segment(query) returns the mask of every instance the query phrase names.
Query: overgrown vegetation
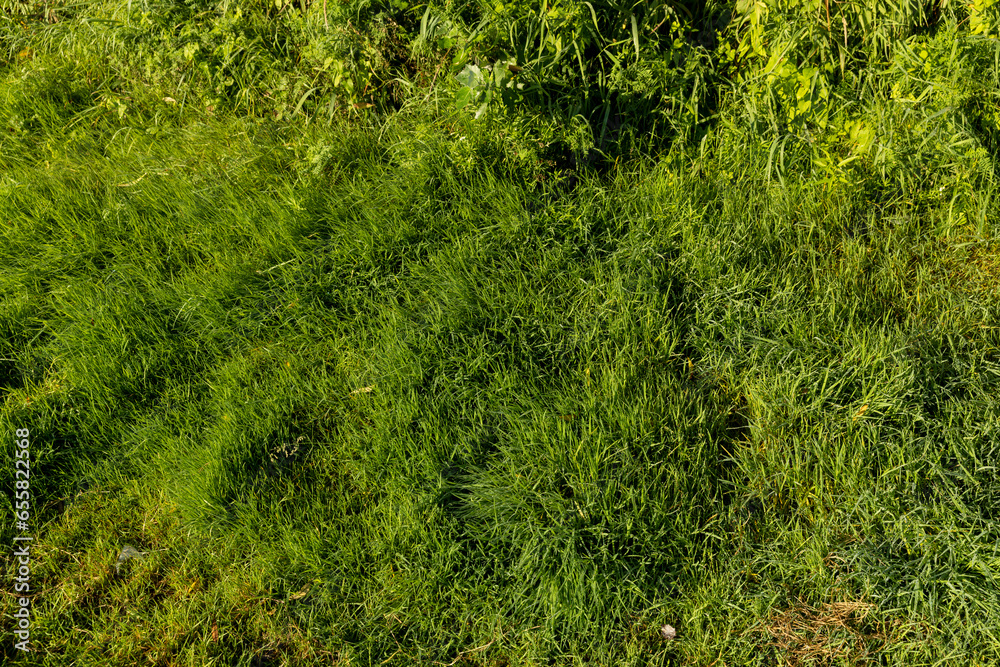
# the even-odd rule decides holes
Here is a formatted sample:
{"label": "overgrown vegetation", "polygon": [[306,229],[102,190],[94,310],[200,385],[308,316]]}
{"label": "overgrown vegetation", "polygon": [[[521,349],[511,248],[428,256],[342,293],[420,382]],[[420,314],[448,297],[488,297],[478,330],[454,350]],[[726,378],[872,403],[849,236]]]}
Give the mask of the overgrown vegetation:
{"label": "overgrown vegetation", "polygon": [[[31,429],[32,653],[19,652],[5,633],[1,653],[10,664],[717,665],[989,665],[1000,661],[1000,480],[997,192],[1000,74],[998,3],[747,2],[725,3],[299,1],[5,1],[0,26],[0,374],[3,430]],[[9,582],[1,601],[5,632],[18,601]],[[126,544],[146,555],[116,567]],[[13,545],[14,525],[4,522],[0,542]],[[12,490],[14,457],[2,464]],[[7,583],[18,564],[4,557]]]}

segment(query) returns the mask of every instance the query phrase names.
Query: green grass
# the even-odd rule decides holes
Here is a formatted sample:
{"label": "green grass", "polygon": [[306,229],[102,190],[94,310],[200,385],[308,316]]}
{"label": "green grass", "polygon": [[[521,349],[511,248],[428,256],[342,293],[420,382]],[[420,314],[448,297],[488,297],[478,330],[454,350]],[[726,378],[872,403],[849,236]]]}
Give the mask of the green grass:
{"label": "green grass", "polygon": [[[1000,660],[1000,481],[1000,344],[992,108],[946,82],[987,58],[988,44],[969,47],[933,75],[946,93],[913,107],[899,101],[916,76],[896,71],[871,78],[901,84],[898,94],[844,103],[824,168],[808,141],[756,132],[754,97],[733,95],[699,143],[568,175],[528,141],[524,115],[471,118],[436,88],[381,116],[261,118],[246,109],[102,112],[59,92],[72,50],[39,56],[52,67],[5,64],[0,101],[10,126],[0,142],[0,424],[31,430],[33,653],[20,654],[6,629],[17,601],[5,583],[2,656],[13,665],[309,665],[745,665],[994,664]],[[125,544],[150,553],[114,569]],[[4,522],[0,542],[13,545],[14,527]],[[870,149],[864,142],[852,120],[874,133]],[[673,642],[659,636],[664,623],[678,630]],[[4,479],[13,479],[13,456],[3,461]],[[6,582],[17,566],[5,558]]]}

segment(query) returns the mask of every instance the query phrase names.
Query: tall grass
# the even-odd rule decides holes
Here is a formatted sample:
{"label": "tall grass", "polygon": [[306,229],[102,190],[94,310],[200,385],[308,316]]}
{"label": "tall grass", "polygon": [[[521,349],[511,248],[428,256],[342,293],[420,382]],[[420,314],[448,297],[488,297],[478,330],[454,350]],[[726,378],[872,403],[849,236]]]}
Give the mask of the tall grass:
{"label": "tall grass", "polygon": [[[10,23],[0,102],[7,125],[0,146],[0,347],[4,429],[31,428],[34,550],[32,654],[19,654],[5,638],[3,658],[15,664],[480,664],[991,664],[999,659],[997,436],[998,350],[993,42],[949,28],[896,46],[890,63],[846,76],[828,107],[828,130],[786,126],[759,89],[723,89],[717,119],[694,140],[590,171],[583,140],[572,177],[533,138],[554,131],[551,118],[457,110],[447,86],[420,91],[389,115],[339,115],[294,93],[263,115],[232,96],[212,110],[202,81],[180,96],[159,89],[122,111],[87,100],[159,85],[127,73],[110,89],[107,69],[130,54],[106,21],[138,20],[146,4],[102,3],[50,23],[38,16],[26,38]],[[259,82],[288,76],[280,39],[274,56],[253,50]],[[318,20],[314,3],[293,20],[296,7],[274,7],[274,21]],[[198,26],[196,3],[173,3],[169,10]],[[125,544],[149,554],[113,568]]]}

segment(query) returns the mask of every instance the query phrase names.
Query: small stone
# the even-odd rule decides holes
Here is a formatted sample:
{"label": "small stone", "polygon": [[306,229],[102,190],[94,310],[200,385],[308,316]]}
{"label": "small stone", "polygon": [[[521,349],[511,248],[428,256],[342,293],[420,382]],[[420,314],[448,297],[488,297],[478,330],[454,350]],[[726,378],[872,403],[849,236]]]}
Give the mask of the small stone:
{"label": "small stone", "polygon": [[661,629],[661,635],[664,639],[668,641],[673,640],[676,636],[676,632],[675,628],[670,625],[664,625]]}

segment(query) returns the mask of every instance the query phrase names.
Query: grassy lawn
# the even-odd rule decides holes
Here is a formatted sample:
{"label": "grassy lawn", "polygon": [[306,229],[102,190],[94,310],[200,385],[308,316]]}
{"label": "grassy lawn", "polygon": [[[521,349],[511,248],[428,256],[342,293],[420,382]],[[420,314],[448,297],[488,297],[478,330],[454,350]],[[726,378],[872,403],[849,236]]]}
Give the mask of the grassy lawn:
{"label": "grassy lawn", "polygon": [[[876,137],[870,156],[818,172],[805,148],[758,135],[735,100],[723,100],[711,130],[673,149],[562,169],[530,146],[517,120],[498,112],[477,118],[432,88],[387,112],[363,107],[338,116],[322,104],[310,115],[189,106],[158,88],[132,112],[80,98],[105,46],[57,41],[57,22],[45,22],[29,55],[12,35],[0,94],[0,371],[3,433],[31,430],[31,653],[14,647],[15,523],[3,522],[2,657],[11,665],[987,665],[1000,663],[1000,250],[993,143],[974,151],[930,102],[919,118],[871,102],[862,116]],[[6,502],[14,514],[14,454],[2,460]],[[74,48],[92,49],[90,66],[71,56]],[[118,562],[126,545],[144,555]]]}

